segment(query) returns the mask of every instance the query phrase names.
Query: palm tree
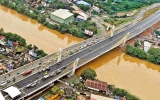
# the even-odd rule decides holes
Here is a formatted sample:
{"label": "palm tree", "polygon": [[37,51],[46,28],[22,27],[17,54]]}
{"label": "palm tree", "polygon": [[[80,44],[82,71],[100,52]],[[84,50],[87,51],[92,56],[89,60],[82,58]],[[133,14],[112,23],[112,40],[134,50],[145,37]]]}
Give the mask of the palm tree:
{"label": "palm tree", "polygon": [[4,29],[2,27],[0,30],[0,34],[3,34],[4,33]]}

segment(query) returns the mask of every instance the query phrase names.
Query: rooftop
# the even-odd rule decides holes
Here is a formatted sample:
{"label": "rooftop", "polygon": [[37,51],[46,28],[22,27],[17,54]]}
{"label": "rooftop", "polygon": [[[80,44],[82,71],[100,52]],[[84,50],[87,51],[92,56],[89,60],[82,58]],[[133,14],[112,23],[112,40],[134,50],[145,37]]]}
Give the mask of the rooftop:
{"label": "rooftop", "polygon": [[105,82],[92,80],[86,80],[84,84],[86,86],[90,88],[102,91],[106,91],[107,89],[107,83]]}
{"label": "rooftop", "polygon": [[5,39],[5,36],[2,36],[1,34],[0,39],[0,40]]}
{"label": "rooftop", "polygon": [[[12,86],[4,90],[3,91],[7,93],[12,97],[10,98],[14,98],[21,94],[21,92],[15,87]],[[13,93],[13,91],[14,91],[14,92]]]}
{"label": "rooftop", "polygon": [[79,1],[75,2],[79,5],[79,4],[83,4],[89,6],[90,6],[90,4],[84,1]]}
{"label": "rooftop", "polygon": [[144,41],[144,47],[151,47],[151,43],[147,41]]}
{"label": "rooftop", "polygon": [[91,100],[114,100],[116,99],[105,97],[93,94],[91,94]]}
{"label": "rooftop", "polygon": [[70,10],[64,9],[60,9],[58,10],[54,11],[56,12],[51,13],[51,14],[63,19],[65,19],[71,16],[73,16],[73,14],[68,11]]}

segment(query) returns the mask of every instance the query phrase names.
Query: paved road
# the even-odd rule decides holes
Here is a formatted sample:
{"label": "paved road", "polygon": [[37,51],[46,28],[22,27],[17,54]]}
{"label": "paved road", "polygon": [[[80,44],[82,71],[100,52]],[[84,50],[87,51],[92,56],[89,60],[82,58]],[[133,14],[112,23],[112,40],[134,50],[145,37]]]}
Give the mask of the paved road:
{"label": "paved road", "polygon": [[[129,22],[130,23],[132,23],[132,25],[137,23],[142,19],[145,12],[150,10],[156,7],[160,6],[160,3],[156,3],[148,7],[146,7],[140,11],[133,21]],[[117,30],[119,32],[124,30],[124,29],[128,28],[127,25],[128,27],[128,23],[127,23],[123,24],[115,28],[115,30]]]}
{"label": "paved road", "polygon": [[[80,58],[80,61],[78,65],[83,64],[85,60],[86,62],[84,63],[86,63],[95,58],[116,47],[117,46],[121,43],[117,44],[129,31],[130,33],[130,34],[128,38],[129,39],[137,35],[154,24],[158,21],[160,20],[160,11],[159,11],[148,18],[139,23],[134,26],[133,26],[122,32],[121,32],[110,38],[108,38],[100,42],[98,42],[92,46],[89,47],[68,58],[69,59],[66,59],[59,65],[56,64],[51,66],[50,67],[51,70],[48,72],[52,72],[58,69],[71,64],[76,58]],[[34,91],[47,84],[57,76],[53,76],[53,77],[48,79],[44,81],[41,80],[44,74],[44,72],[40,72],[42,73],[37,73],[31,76],[30,76],[23,80],[19,82],[14,84],[14,85],[22,90],[24,94],[21,95],[23,96]],[[39,79],[40,79],[36,86],[32,88],[25,88],[25,86],[38,79]],[[89,50],[91,47],[91,51]]]}

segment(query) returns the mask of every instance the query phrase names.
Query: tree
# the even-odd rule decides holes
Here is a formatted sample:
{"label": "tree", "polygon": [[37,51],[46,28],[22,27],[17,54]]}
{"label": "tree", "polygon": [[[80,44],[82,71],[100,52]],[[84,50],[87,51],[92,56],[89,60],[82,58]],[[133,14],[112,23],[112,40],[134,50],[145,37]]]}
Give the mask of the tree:
{"label": "tree", "polygon": [[151,55],[155,55],[160,54],[160,49],[156,48],[150,48],[148,51],[149,54]]}
{"label": "tree", "polygon": [[81,75],[82,78],[86,80],[87,79],[91,79],[91,80],[95,79],[95,78],[97,75],[95,71],[93,69],[89,68],[85,68],[82,72]]}
{"label": "tree", "polygon": [[32,44],[30,44],[25,47],[28,48],[30,51],[32,48]]}
{"label": "tree", "polygon": [[139,45],[139,41],[138,40],[134,43],[134,47],[138,47]]}
{"label": "tree", "polygon": [[2,27],[0,30],[0,34],[1,34],[5,31],[4,30]]}
{"label": "tree", "polygon": [[76,13],[72,13],[74,14],[74,18],[75,18],[79,15]]}
{"label": "tree", "polygon": [[4,57],[1,53],[0,55],[0,59],[3,59]]}

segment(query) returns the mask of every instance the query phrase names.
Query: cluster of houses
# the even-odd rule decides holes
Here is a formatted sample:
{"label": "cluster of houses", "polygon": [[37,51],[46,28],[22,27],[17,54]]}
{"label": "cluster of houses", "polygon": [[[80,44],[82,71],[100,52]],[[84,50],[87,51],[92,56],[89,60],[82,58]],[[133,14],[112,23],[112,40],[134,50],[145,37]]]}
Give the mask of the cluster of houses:
{"label": "cluster of houses", "polygon": [[33,50],[30,50],[24,47],[20,46],[19,45],[18,41],[9,41],[9,39],[6,43],[5,38],[5,36],[2,36],[1,34],[0,39],[0,55],[4,57],[0,59],[0,75],[7,72],[12,70],[29,63],[36,59],[37,55],[35,52],[34,54],[35,48],[31,49]]}

